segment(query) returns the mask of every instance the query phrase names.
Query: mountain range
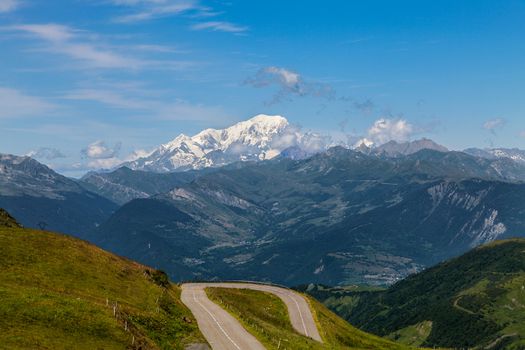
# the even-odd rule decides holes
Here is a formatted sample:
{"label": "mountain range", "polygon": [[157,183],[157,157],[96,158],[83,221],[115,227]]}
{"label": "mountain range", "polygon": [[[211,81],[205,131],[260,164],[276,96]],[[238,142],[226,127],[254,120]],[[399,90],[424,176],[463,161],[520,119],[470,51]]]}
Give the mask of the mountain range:
{"label": "mountain range", "polygon": [[406,142],[392,142],[375,147],[361,146],[353,150],[343,147],[328,147],[330,143],[314,134],[301,132],[281,117],[261,115],[223,130],[208,129],[193,137],[180,137],[154,151],[147,157],[110,172],[91,172],[79,180],[68,179],[30,158],[4,155],[0,158],[0,205],[6,207],[27,227],[42,226],[86,239],[114,252],[165,270],[177,279],[217,279],[246,278],[284,283],[290,285],[308,282],[335,284],[353,283],[390,284],[410,274],[483,243],[525,234],[525,165],[506,153],[497,152],[490,157],[452,151],[428,139]]}
{"label": "mountain range", "polygon": [[[374,154],[394,157],[410,155],[424,149],[430,149],[442,152],[450,151],[445,147],[425,138],[419,140],[402,142],[392,141],[378,145],[363,143],[356,145],[339,141],[335,142],[330,137],[310,132],[303,132],[299,127],[292,125],[282,116],[273,116],[261,114],[223,129],[206,129],[191,137],[183,134],[151,151],[148,155],[132,161],[123,163],[118,167],[127,167],[131,169],[158,172],[168,172],[200,169],[214,167],[219,167],[239,161],[261,161],[271,159],[279,155],[295,159],[303,159],[337,145],[357,150],[367,154]],[[525,150],[498,148],[488,149],[470,148],[463,151],[474,156],[489,159],[508,159],[525,164]]]}
{"label": "mountain range", "polygon": [[199,177],[166,193],[132,201],[124,205],[92,234],[92,242],[117,253],[163,269],[183,279],[243,278],[272,281],[292,285],[312,281],[330,284],[351,283],[381,284],[394,282],[425,267],[492,240],[524,234],[525,230],[525,197],[524,168],[509,160],[477,158],[464,153],[423,150],[404,157],[383,157],[337,147],[303,160],[294,160],[280,157],[264,162],[235,163]]}

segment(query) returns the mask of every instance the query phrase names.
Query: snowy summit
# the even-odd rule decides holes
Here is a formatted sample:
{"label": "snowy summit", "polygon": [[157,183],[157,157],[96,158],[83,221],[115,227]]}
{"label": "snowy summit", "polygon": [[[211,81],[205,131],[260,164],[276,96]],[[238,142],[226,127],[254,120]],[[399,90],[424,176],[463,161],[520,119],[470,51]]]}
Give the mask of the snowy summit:
{"label": "snowy summit", "polygon": [[294,139],[301,136],[290,132],[288,120],[280,116],[271,116],[262,114],[224,129],[206,129],[192,137],[182,134],[171,141],[162,145],[146,156],[137,160],[122,164],[136,170],[145,170],[159,172],[166,172],[180,170],[196,169],[220,166],[237,161],[262,160],[270,159],[280,154],[283,149],[289,146],[289,138]]}

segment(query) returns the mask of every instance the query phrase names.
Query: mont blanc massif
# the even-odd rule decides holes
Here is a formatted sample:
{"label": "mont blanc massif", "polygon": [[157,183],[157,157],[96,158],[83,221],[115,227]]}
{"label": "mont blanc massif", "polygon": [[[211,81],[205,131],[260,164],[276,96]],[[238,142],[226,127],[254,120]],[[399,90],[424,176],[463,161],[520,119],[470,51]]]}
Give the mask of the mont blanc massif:
{"label": "mont blanc massif", "polygon": [[273,282],[291,286],[309,283],[332,285],[366,284],[371,285],[389,285],[410,275],[483,244],[511,237],[525,237],[525,152],[517,149],[471,149],[452,151],[427,139],[378,145],[362,140],[353,144],[335,144],[322,135],[302,131],[280,116],[259,115],[222,130],[207,129],[191,137],[182,134],[144,156],[109,170],[88,173],[80,179],[66,178],[30,157],[3,154],[0,158],[0,204],[24,226],[63,232],[91,242],[109,251],[165,271],[175,281],[208,280],[252,280]]}

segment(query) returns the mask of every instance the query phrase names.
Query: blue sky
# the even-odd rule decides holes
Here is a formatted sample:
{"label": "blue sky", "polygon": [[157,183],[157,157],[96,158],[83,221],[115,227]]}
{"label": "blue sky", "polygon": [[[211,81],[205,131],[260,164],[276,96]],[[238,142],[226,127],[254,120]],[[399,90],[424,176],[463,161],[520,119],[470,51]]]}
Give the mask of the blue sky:
{"label": "blue sky", "polygon": [[223,127],[260,113],[281,115],[304,129],[329,134],[336,139],[371,137],[378,141],[428,137],[453,149],[471,147],[525,147],[525,0],[419,1],[326,1],[112,0],[0,0],[0,153],[31,154],[65,174],[77,174],[127,157],[134,151],[149,150],[176,137],[180,133],[192,134],[206,127]]}

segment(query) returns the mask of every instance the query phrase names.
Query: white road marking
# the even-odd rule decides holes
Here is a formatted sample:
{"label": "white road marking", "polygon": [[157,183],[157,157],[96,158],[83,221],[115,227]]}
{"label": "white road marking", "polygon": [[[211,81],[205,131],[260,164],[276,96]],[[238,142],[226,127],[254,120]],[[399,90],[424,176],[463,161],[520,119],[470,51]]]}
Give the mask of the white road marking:
{"label": "white road marking", "polygon": [[306,326],[302,313],[300,307],[298,303],[293,295],[291,295],[291,299],[293,300],[296,305],[299,312],[300,317],[302,322],[303,328],[307,337],[309,337],[309,334],[307,329]]}
{"label": "white road marking", "polygon": [[211,312],[201,303],[197,300],[195,293],[195,291],[193,291],[193,295],[194,301],[198,304],[207,312],[217,325],[222,332],[237,349],[241,350],[241,349],[228,334],[223,328]]}

